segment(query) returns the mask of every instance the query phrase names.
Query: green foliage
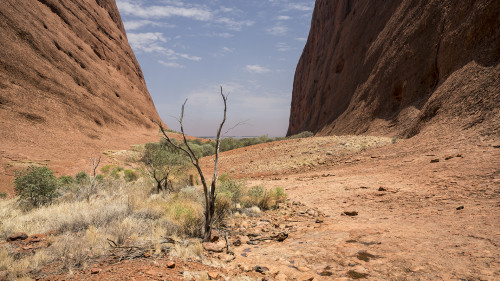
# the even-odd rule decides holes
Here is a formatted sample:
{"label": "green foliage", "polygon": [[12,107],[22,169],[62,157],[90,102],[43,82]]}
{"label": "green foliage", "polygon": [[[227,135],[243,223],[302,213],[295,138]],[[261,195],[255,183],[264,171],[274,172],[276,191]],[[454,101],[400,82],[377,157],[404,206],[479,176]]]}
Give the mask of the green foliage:
{"label": "green foliage", "polygon": [[285,201],[287,197],[286,193],[285,193],[283,188],[277,187],[268,191],[262,186],[255,186],[247,191],[247,196],[243,198],[243,203],[246,207],[257,206],[262,210],[266,210],[277,207],[279,203],[281,203]]}
{"label": "green foliage", "polygon": [[[246,138],[236,139],[231,137],[222,139],[220,143],[220,151],[222,152],[244,147],[254,145],[271,142],[276,141],[291,139],[295,139],[304,138],[310,137],[314,135],[312,132],[306,131],[298,134],[287,137],[279,137],[271,138],[266,135],[263,135],[256,138]],[[211,142],[214,148],[215,146],[215,142]],[[215,154],[214,150],[212,148],[212,154]],[[203,155],[206,156],[208,155]]]}
{"label": "green foliage", "polygon": [[82,185],[80,184],[85,184],[89,182],[90,180],[90,178],[88,174],[82,171],[78,173],[77,173],[75,177],[75,181],[76,183]]}
{"label": "green foliage", "polygon": [[169,218],[181,228],[181,233],[188,234],[188,236],[197,236],[200,234],[203,217],[202,207],[199,201],[192,200],[196,198],[187,198],[184,194],[178,193],[168,202],[168,204],[166,207],[166,216]]}
{"label": "green foliage", "polygon": [[46,167],[29,166],[26,170],[16,171],[14,183],[15,183],[15,193],[19,196],[21,200],[24,200],[35,207],[49,203],[58,196],[57,189],[58,185],[57,178],[54,176],[53,171]]}
{"label": "green foliage", "polygon": [[177,149],[172,145],[165,141],[162,141],[158,143],[147,143],[143,154],[141,158],[141,162],[144,163],[146,170],[150,176],[157,184],[157,190],[166,189],[169,182],[169,178],[182,175],[189,165],[189,159],[185,153]]}
{"label": "green foliage", "polygon": [[219,177],[219,182],[218,186],[216,190],[217,196],[223,194],[231,203],[236,204],[241,202],[241,197],[243,196],[244,192],[245,183],[243,181],[239,181],[231,178],[226,172]]}
{"label": "green foliage", "polygon": [[313,133],[309,131],[305,131],[288,137],[285,138],[288,139],[293,139],[306,138],[314,136],[314,133]]}
{"label": "green foliage", "polygon": [[248,196],[256,200],[257,200],[261,197],[262,197],[265,192],[265,189],[261,186],[255,186],[248,190]]}
{"label": "green foliage", "polygon": [[61,176],[58,178],[58,182],[60,186],[67,187],[74,183],[75,181],[75,179],[73,177],[69,176]]}
{"label": "green foliage", "polygon": [[109,164],[104,166],[100,169],[102,173],[107,174],[110,172],[113,167],[113,165],[109,165]]}
{"label": "green foliage", "polygon": [[99,174],[95,176],[95,179],[98,181],[103,181],[104,180],[104,176],[101,174]]}
{"label": "green foliage", "polygon": [[127,182],[131,182],[137,180],[139,176],[138,175],[136,171],[130,169],[126,169],[125,171],[124,169],[124,178]]}
{"label": "green foliage", "polygon": [[120,178],[120,172],[124,170],[124,168],[119,166],[114,166],[112,170],[111,171],[110,175],[114,178],[116,179]]}
{"label": "green foliage", "polygon": [[7,193],[6,192],[2,192],[1,194],[0,192],[0,199],[6,199],[7,197]]}
{"label": "green foliage", "polygon": [[270,191],[273,198],[278,202],[283,202],[286,200],[287,196],[287,195],[282,187],[275,187],[277,188],[273,189]]}

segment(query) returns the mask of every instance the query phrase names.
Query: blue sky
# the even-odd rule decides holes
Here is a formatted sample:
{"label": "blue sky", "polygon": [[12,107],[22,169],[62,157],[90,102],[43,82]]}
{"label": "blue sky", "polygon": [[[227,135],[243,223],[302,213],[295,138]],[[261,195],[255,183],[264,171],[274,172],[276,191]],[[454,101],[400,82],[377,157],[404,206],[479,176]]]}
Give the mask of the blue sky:
{"label": "blue sky", "polygon": [[295,69],[309,32],[314,0],[217,0],[195,1],[161,0],[116,0],[126,29],[128,39],[141,66],[150,93],[162,120],[172,129],[178,130],[179,126],[175,118],[179,117],[182,102],[187,98],[184,126],[188,134],[198,136],[213,136],[222,117],[222,101],[219,95],[220,84],[229,95],[227,129],[243,122],[226,135],[259,135],[280,136],[285,135],[288,125],[293,79]]}

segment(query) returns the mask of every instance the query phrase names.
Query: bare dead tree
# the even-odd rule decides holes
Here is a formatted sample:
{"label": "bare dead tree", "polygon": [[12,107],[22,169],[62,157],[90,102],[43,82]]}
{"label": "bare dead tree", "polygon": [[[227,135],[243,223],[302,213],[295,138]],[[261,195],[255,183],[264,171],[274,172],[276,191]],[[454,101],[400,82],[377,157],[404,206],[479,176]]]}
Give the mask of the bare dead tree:
{"label": "bare dead tree", "polygon": [[86,191],[86,197],[87,201],[89,201],[92,194],[96,192],[97,187],[96,176],[96,171],[101,161],[101,157],[100,155],[98,159],[91,158],[90,156],[91,165],[91,169],[90,173],[89,184]]}
{"label": "bare dead tree", "polygon": [[214,163],[214,168],[212,181],[209,188],[199,162],[198,158],[191,148],[187,140],[184,130],[183,123],[184,111],[187,100],[183,103],[180,118],[178,119],[183,139],[184,147],[172,141],[160,122],[153,120],[160,128],[161,131],[165,140],[176,148],[184,152],[189,158],[192,164],[196,169],[200,177],[203,187],[205,202],[205,222],[203,235],[203,239],[206,241],[210,239],[215,209],[215,204],[216,196],[215,192],[218,176],[218,164],[221,133],[223,127],[226,120],[227,106],[227,95],[224,95],[223,90],[221,85],[220,90],[220,94],[223,100],[224,106],[223,119],[221,122],[217,131],[216,139]]}

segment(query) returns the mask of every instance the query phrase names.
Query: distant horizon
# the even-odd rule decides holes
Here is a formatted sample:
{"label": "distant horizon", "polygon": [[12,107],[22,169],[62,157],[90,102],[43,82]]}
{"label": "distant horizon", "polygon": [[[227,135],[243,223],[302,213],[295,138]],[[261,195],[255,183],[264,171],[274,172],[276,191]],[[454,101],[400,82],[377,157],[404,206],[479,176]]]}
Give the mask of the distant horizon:
{"label": "distant horizon", "polygon": [[298,0],[241,1],[234,0],[198,1],[154,0],[150,1],[132,0],[116,0],[127,34],[127,38],[142,69],[148,89],[161,118],[170,129],[178,130],[179,126],[175,118],[179,116],[182,103],[188,98],[184,120],[184,126],[188,135],[210,135],[215,132],[222,116],[222,102],[220,98],[220,85],[228,95],[227,127],[243,122],[244,124],[235,128],[231,134],[256,136],[265,135],[285,135],[288,128],[293,82],[296,67],[308,36],[315,0]]}

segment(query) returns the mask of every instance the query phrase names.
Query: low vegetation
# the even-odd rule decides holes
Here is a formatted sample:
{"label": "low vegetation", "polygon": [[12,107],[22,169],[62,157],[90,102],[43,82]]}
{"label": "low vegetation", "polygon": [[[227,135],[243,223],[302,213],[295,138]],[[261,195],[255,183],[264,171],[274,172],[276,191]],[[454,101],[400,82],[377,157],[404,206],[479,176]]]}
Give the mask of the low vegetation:
{"label": "low vegetation", "polygon": [[57,179],[49,168],[45,167],[29,166],[27,169],[16,172],[14,184],[16,185],[14,189],[16,194],[22,202],[31,207],[37,207],[45,204],[49,204],[54,198],[58,196],[57,189],[58,186]]}
{"label": "low vegetation", "polygon": [[[37,272],[47,264],[54,264],[63,270],[70,271],[87,266],[93,259],[107,254],[111,248],[109,240],[118,245],[152,245],[156,253],[161,253],[164,246],[161,242],[167,238],[186,239],[201,237],[203,233],[204,217],[204,201],[201,186],[188,186],[186,169],[171,177],[175,187],[158,193],[149,176],[137,170],[128,170],[118,166],[107,165],[101,168],[101,174],[95,176],[96,188],[87,200],[87,187],[92,177],[82,172],[73,177],[67,176],[55,177],[49,168],[30,167],[18,173],[16,178],[17,190],[25,192],[25,182],[32,192],[27,198],[21,196],[0,200],[0,239],[4,240],[13,233],[24,232],[29,235],[38,234],[46,234],[47,247],[43,247],[29,254],[18,255],[14,247],[0,247],[0,272],[6,272],[7,280],[21,279]],[[221,227],[230,216],[274,208],[279,203],[284,201],[286,196],[281,188],[266,190],[263,186],[248,187],[245,181],[231,178],[227,173],[219,177],[220,181],[215,204],[214,227]],[[170,254],[186,257],[202,258],[201,240],[183,247],[176,245]],[[26,200],[33,200],[32,208],[25,208]]]}

